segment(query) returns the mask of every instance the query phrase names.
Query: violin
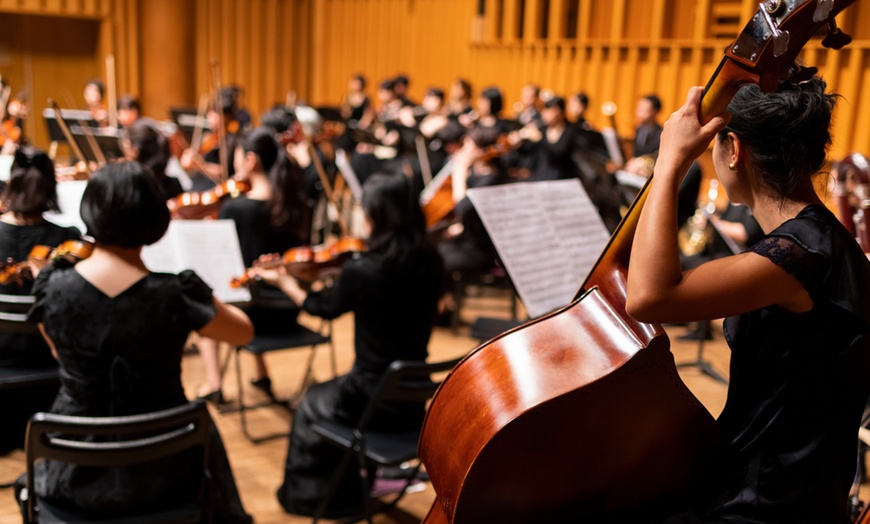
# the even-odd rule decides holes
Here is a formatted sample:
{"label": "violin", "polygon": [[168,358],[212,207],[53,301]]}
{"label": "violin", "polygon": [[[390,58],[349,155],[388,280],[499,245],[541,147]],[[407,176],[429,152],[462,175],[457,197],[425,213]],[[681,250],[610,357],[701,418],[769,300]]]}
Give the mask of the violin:
{"label": "violin", "polygon": [[93,253],[94,243],[83,240],[68,240],[53,248],[45,245],[35,245],[31,250],[26,261],[17,262],[11,259],[0,266],[0,284],[7,285],[14,283],[21,285],[25,281],[33,278],[29,263],[31,261],[51,261],[59,259],[64,259],[72,263],[88,258]]}
{"label": "violin", "polygon": [[[440,386],[427,411],[419,443],[419,453],[437,496],[424,524],[644,521],[643,517],[681,507],[715,469],[713,465],[721,456],[722,434],[713,417],[690,392],[679,377],[664,329],[660,325],[641,323],[626,313],[626,286],[631,248],[641,211],[651,183],[647,181],[570,305],[500,335],[474,350],[454,368]],[[837,29],[832,18],[856,0],[766,0],[725,55],[704,92],[699,111],[701,123],[723,112],[740,86],[752,82],[768,93],[792,71],[798,79],[807,72],[793,65],[803,47],[823,26],[831,29],[823,45],[842,48],[844,37]]]}
{"label": "violin", "polygon": [[[337,272],[344,263],[358,253],[365,251],[365,245],[363,240],[353,237],[344,237],[331,243],[314,246],[303,246],[289,249],[281,255],[274,255],[274,259],[256,263],[254,267],[272,268],[284,266],[290,275],[300,281],[308,283],[322,280],[329,275]],[[233,288],[238,288],[249,283],[251,279],[247,273],[241,277],[232,279],[229,285]]]}
{"label": "violin", "polygon": [[191,192],[183,193],[167,201],[171,214],[176,217],[184,219],[200,219],[216,217],[221,203],[226,198],[238,196],[249,191],[252,187],[248,181],[231,179],[209,190],[202,192]]}

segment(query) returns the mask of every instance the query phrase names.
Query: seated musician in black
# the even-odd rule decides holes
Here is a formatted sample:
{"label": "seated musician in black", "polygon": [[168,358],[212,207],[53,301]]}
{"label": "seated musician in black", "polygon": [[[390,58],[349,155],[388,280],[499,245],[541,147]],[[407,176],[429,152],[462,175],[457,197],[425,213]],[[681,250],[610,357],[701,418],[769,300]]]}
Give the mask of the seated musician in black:
{"label": "seated musician in black", "polygon": [[[9,179],[0,195],[0,200],[5,211],[0,217],[0,259],[25,263],[32,248],[37,245],[55,247],[68,240],[80,239],[81,234],[75,227],[61,227],[42,218],[45,212],[58,210],[54,164],[46,153],[31,147],[22,147],[15,151]],[[33,413],[48,410],[59,388],[55,384],[0,391],[0,419],[4,420],[0,428],[0,455],[22,446],[27,421]],[[0,368],[13,374],[16,368],[42,368],[54,369],[58,366],[41,335],[0,333]],[[10,272],[10,278],[0,284],[0,293],[10,295],[31,295],[32,280],[24,277],[19,283]]]}
{"label": "seated musician in black", "polygon": [[565,101],[561,97],[555,96],[545,102],[542,117],[544,125],[541,127],[531,124],[512,134],[511,139],[516,140],[523,139],[527,142],[520,148],[535,159],[528,181],[539,181],[578,178],[579,170],[572,157],[575,141],[573,133],[567,124],[565,116]]}
{"label": "seated musician in black", "polygon": [[[456,272],[476,272],[485,271],[495,266],[497,253],[480,217],[468,197],[463,196],[456,205],[454,211],[454,221],[444,232],[438,246],[438,250],[444,262],[445,273],[449,276]],[[452,176],[460,182],[461,190],[455,194],[454,198],[464,194],[466,188],[484,187],[504,183],[506,179],[498,157],[486,157],[483,150],[493,145],[498,137],[498,132],[492,128],[475,128],[469,132],[464,141],[462,149],[454,155],[455,168]]]}
{"label": "seated musician in black", "polygon": [[[311,515],[316,509],[341,456],[340,450],[320,439],[311,429],[311,423],[322,420],[335,420],[352,424],[358,419],[385,370],[395,360],[425,360],[431,331],[435,320],[441,285],[441,265],[437,252],[427,244],[423,216],[407,176],[376,174],[365,182],[362,203],[370,233],[367,252],[345,264],[335,287],[327,292],[306,293],[284,269],[254,269],[252,273],[277,286],[308,313],[331,320],[347,312],[354,312],[355,363],[349,373],[328,382],[315,385],[307,391],[293,418],[284,480],[277,494],[279,502],[288,513]],[[327,513],[327,517],[337,517],[358,512],[362,503],[358,470],[354,467],[347,472],[341,487]],[[378,428],[385,431],[420,427],[424,413],[423,404],[407,404],[378,419]]]}
{"label": "seated musician in black", "polygon": [[[191,330],[233,344],[244,344],[253,337],[253,327],[243,312],[216,299],[207,285],[192,270],[176,274],[150,272],[141,260],[141,248],[162,238],[171,217],[156,179],[136,162],[109,163],[90,178],[82,199],[81,216],[95,242],[93,255],[73,266],[61,259],[41,269],[32,289],[36,300],[28,319],[39,324],[60,366],[61,388],[51,408],[51,413],[90,417],[137,415],[187,404],[181,380],[182,351]],[[185,503],[197,496],[197,483],[190,480],[201,477],[201,452],[193,451],[125,468],[85,467],[54,461],[41,462],[35,471],[35,486],[40,499],[94,520],[139,514]],[[216,522],[251,523],[242,506],[217,428],[212,425],[208,461],[212,480],[209,484]]]}
{"label": "seated musician in black", "polygon": [[588,95],[584,92],[579,92],[567,98],[566,105],[566,116],[574,133],[576,146],[579,150],[599,155],[605,159],[609,158],[609,153],[603,135],[593,127],[591,123],[584,117],[589,104],[589,100]]}
{"label": "seated musician in black", "polygon": [[[244,265],[249,268],[260,255],[279,253],[308,242],[308,223],[310,212],[302,196],[299,170],[281,151],[271,128],[260,127],[250,131],[241,137],[234,153],[234,162],[237,175],[252,184],[248,193],[223,202],[218,218],[234,220],[236,226]],[[254,324],[257,334],[270,334],[285,333],[295,325],[298,307],[287,299],[283,305],[274,299],[275,294],[284,299],[283,294],[272,288],[255,282],[251,287],[252,303],[244,308]],[[206,373],[206,382],[197,393],[199,397],[218,402],[222,401],[220,372],[216,342],[203,338],[198,345]],[[271,382],[263,355],[258,355],[255,360],[256,368],[251,380],[253,385],[272,395]],[[261,305],[263,299],[268,299],[269,307]]]}
{"label": "seated musician in black", "polygon": [[156,122],[148,118],[138,118],[129,128],[124,130],[120,138],[121,148],[127,160],[135,160],[147,167],[150,171],[159,181],[167,200],[175,197],[184,192],[178,178],[166,175],[166,168],[170,158],[170,152],[168,142],[157,127]]}

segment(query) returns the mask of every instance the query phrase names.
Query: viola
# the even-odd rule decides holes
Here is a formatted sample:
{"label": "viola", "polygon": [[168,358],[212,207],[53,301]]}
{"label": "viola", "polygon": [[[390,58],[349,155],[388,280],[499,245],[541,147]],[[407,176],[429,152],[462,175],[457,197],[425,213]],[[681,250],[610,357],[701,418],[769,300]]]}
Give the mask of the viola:
{"label": "viola", "polygon": [[26,261],[17,262],[10,259],[0,266],[0,284],[6,285],[13,283],[20,285],[25,281],[33,278],[29,265],[29,261],[52,261],[58,259],[64,259],[70,262],[74,263],[89,257],[93,251],[93,243],[82,240],[68,240],[53,248],[45,245],[35,245],[31,250]]}
{"label": "viola", "polygon": [[[632,242],[649,186],[648,180],[570,305],[501,335],[469,353],[442,383],[426,414],[418,450],[437,496],[424,524],[638,521],[686,502],[693,488],[703,484],[720,454],[722,437],[714,419],[680,380],[664,329],[660,325],[640,323],[625,312],[626,284]],[[699,108],[702,123],[723,112],[739,87],[751,82],[770,92],[788,74],[804,44],[820,29],[830,24],[832,31],[823,43],[836,47],[845,42],[841,32],[838,37],[832,18],[856,0],[770,0],[760,4],[760,10],[731,46],[707,86]]]}
{"label": "viola", "polygon": [[[305,246],[288,249],[280,256],[276,254],[273,259],[255,263],[255,267],[272,268],[284,266],[290,275],[300,281],[309,283],[324,279],[327,275],[337,272],[344,263],[358,253],[365,251],[365,245],[363,240],[353,237],[344,237],[331,243],[314,246]],[[247,273],[242,276],[231,280],[230,287],[237,288],[246,285],[251,281]]]}
{"label": "viola", "polygon": [[248,181],[231,179],[204,192],[187,192],[168,200],[167,204],[172,215],[184,219],[199,219],[216,217],[220,205],[224,199],[238,196],[249,191],[251,187]]}

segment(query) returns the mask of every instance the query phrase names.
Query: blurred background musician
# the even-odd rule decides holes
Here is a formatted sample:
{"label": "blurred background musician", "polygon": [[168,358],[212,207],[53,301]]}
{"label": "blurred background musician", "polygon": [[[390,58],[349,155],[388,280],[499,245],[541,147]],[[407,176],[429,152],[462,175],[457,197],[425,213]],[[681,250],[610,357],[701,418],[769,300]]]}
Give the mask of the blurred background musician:
{"label": "blurred background musician", "polygon": [[[45,152],[24,145],[15,151],[9,180],[0,194],[4,211],[0,218],[0,259],[25,262],[32,248],[37,245],[55,247],[68,240],[80,239],[81,234],[75,227],[62,227],[45,220],[43,214],[49,211],[58,211],[54,164]],[[0,427],[0,456],[23,445],[24,433],[28,419],[33,413],[48,410],[59,388],[55,385],[0,391],[0,411],[3,423]],[[43,338],[38,335],[0,333],[0,367],[13,370],[17,367],[39,367],[56,368],[57,364]],[[0,285],[0,293],[12,295],[31,295],[32,280],[24,279],[19,282],[12,280]]]}
{"label": "blurred background musician", "polygon": [[636,115],[637,125],[633,145],[633,157],[626,162],[625,170],[638,175],[649,176],[658,152],[662,127],[658,120],[658,116],[662,108],[661,98],[654,94],[648,94],[639,99],[636,108]]}
{"label": "blurred background musician", "polygon": [[575,138],[575,145],[580,150],[600,155],[605,158],[609,158],[609,153],[606,146],[603,135],[593,127],[591,123],[586,119],[586,111],[589,106],[589,100],[588,95],[584,92],[578,92],[568,97],[566,101],[566,117],[569,122]]}
{"label": "blurred background musician", "polygon": [[104,99],[105,93],[105,85],[101,79],[93,78],[86,83],[83,90],[83,95],[86,105],[86,109],[90,112],[92,121],[96,122],[98,127],[104,127],[108,125],[108,113]]}
{"label": "blurred background musician", "polygon": [[[223,169],[220,163],[220,143],[218,131],[222,120],[226,133],[226,146],[230,152],[234,150],[240,129],[240,123],[235,119],[236,111],[235,103],[232,97],[227,94],[222,94],[218,100],[212,102],[206,114],[209,131],[203,134],[202,141],[197,151],[191,148],[185,150],[180,157],[180,163],[187,172],[192,182],[191,190],[198,192],[207,190],[222,182]],[[232,160],[227,165],[228,171],[227,176],[233,177],[234,173],[234,166]]]}
{"label": "blurred background musician", "polygon": [[[129,128],[124,129],[119,139],[124,156],[128,160],[133,160],[139,162],[151,172],[159,182],[167,200],[176,197],[184,191],[177,177],[169,176],[166,171],[171,156],[168,142],[157,126],[157,122],[149,118],[137,118]],[[126,114],[120,110],[118,114],[119,122],[130,121],[128,117],[134,110],[128,109]],[[126,98],[122,97],[119,101],[119,107]]]}
{"label": "blurred background musician", "polygon": [[472,98],[473,92],[471,84],[468,80],[461,78],[456,78],[450,85],[447,98],[448,116],[453,119],[458,119],[461,115],[469,113],[473,111],[472,102]]}
{"label": "blurred background musician", "polygon": [[125,94],[118,99],[117,108],[118,124],[123,129],[129,129],[142,117],[141,110],[141,106],[139,100],[131,94]]}
{"label": "blurred background musician", "polygon": [[536,84],[531,83],[525,85],[521,88],[520,101],[515,106],[516,119],[522,127],[532,124],[539,125],[543,124],[541,113],[543,102],[540,97],[540,87]]}
{"label": "blurred background musician", "polygon": [[[289,161],[275,140],[273,129],[261,127],[242,135],[234,152],[234,161],[237,175],[251,183],[251,191],[222,203],[218,218],[235,221],[245,267],[251,267],[257,258],[265,254],[283,253],[290,248],[308,243],[308,219],[310,212],[301,194],[299,169],[295,164]],[[274,299],[276,291],[256,283],[252,287],[252,303],[243,309],[251,319],[258,334],[281,333],[294,326],[299,309],[289,300],[282,306],[263,307],[257,303],[257,298]],[[197,393],[199,397],[218,403],[222,400],[220,375],[216,342],[202,338],[198,345],[206,371],[206,382]],[[252,384],[272,396],[271,383],[263,356],[257,356]]]}
{"label": "blurred background musician", "polygon": [[541,126],[532,123],[511,134],[511,141],[524,140],[519,152],[532,158],[531,176],[527,180],[534,181],[555,180],[577,178],[579,174],[579,170],[572,157],[575,140],[574,135],[567,123],[565,116],[565,101],[561,97],[555,96],[545,102],[542,112],[542,122]]}

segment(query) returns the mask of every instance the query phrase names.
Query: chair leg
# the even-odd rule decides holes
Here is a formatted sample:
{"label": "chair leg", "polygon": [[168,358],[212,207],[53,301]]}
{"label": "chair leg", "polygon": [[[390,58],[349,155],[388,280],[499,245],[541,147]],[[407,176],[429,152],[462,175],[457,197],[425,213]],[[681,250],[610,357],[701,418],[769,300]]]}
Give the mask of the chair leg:
{"label": "chair leg", "polygon": [[365,445],[364,436],[358,430],[354,430],[355,443],[354,448],[357,456],[363,501],[364,516],[369,524],[372,524],[372,516],[370,491],[368,479],[368,475],[367,462],[365,456]]}
{"label": "chair leg", "polygon": [[324,515],[337,490],[342,477],[354,455],[354,449],[346,449],[331,479],[326,491],[323,496],[313,516],[312,524],[316,524]]}
{"label": "chair leg", "polygon": [[243,383],[241,369],[241,347],[235,347],[235,353],[237,384],[237,399],[242,432],[249,440],[254,440],[248,431],[246,423],[246,407],[243,396]]}

